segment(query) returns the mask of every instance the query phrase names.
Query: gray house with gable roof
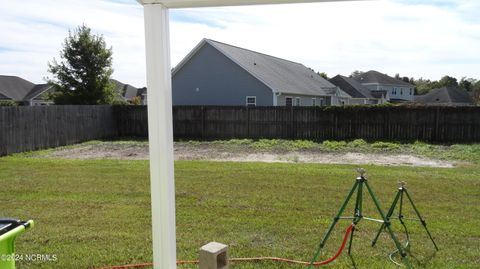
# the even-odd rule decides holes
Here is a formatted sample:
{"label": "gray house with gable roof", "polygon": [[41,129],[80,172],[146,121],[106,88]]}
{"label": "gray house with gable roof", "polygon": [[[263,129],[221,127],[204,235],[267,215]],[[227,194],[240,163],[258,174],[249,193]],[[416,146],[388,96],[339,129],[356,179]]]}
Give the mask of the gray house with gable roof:
{"label": "gray house with gable roof", "polygon": [[396,79],[380,72],[371,70],[367,72],[363,73],[354,79],[361,84],[366,87],[373,93],[386,93],[389,97],[389,101],[397,102],[412,101],[414,100],[414,85],[401,80]]}
{"label": "gray house with gable roof", "polygon": [[370,90],[366,87],[356,81],[355,79],[347,77],[340,75],[338,75],[328,80],[333,84],[337,86],[342,90],[351,96],[350,104],[354,105],[373,104],[383,104],[387,102],[387,98],[386,94],[378,96],[379,95],[374,96]]}
{"label": "gray house with gable roof", "polygon": [[321,106],[349,104],[350,96],[339,88],[326,80],[310,69],[301,64],[215,41],[207,39],[203,39],[175,68],[172,73],[173,105],[205,105],[238,106]]}
{"label": "gray house with gable roof", "polygon": [[46,105],[53,103],[46,98],[46,94],[51,91],[51,86],[47,84],[35,84],[16,76],[0,75],[0,100],[9,101],[14,101],[21,104],[29,106]]}

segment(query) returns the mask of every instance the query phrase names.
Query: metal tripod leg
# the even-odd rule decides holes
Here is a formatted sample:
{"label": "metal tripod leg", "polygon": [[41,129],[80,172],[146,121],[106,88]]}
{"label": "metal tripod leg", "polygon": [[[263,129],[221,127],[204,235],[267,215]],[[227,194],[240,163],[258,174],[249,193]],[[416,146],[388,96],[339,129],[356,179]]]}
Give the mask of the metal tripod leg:
{"label": "metal tripod leg", "polygon": [[[400,196],[400,192],[402,192],[399,190],[396,195],[392,204],[386,216],[386,218],[389,222],[391,216],[393,213],[397,203]],[[372,242],[372,247],[375,246],[376,243],[380,235],[385,227],[385,223],[382,223],[381,226]]]}
{"label": "metal tripod leg", "polygon": [[425,229],[436,250],[438,251],[439,250],[428,229],[427,228],[425,220],[422,218],[418,210],[414,204],[413,201],[410,196],[407,190],[405,188],[404,191],[413,208],[417,215],[417,216]]}
{"label": "metal tripod leg", "polygon": [[347,196],[344,202],[340,208],[337,214],[334,218],[333,221],[330,226],[323,238],[318,248],[316,253],[311,261],[309,267],[307,268],[312,268],[313,264],[317,259],[319,255],[321,250],[324,246],[335,226],[341,216],[353,194],[357,188],[360,182],[356,181],[353,187]]}
{"label": "metal tripod leg", "polygon": [[[363,196],[362,198],[363,188],[364,178],[358,178],[357,181],[358,186],[357,190],[357,194],[355,206],[354,211],[354,218],[353,222],[355,225],[361,220],[362,216],[362,204]],[[348,254],[351,255],[351,249],[354,235],[355,231],[355,226],[354,226],[350,235],[348,251]]]}
{"label": "metal tripod leg", "polygon": [[391,229],[389,220],[387,219],[382,210],[377,199],[376,198],[367,181],[364,181],[365,185],[376,207],[384,222],[386,228],[391,237],[394,242],[396,247],[398,250],[407,269],[411,269],[412,268],[410,264],[406,253],[398,240],[394,234],[392,229]]}

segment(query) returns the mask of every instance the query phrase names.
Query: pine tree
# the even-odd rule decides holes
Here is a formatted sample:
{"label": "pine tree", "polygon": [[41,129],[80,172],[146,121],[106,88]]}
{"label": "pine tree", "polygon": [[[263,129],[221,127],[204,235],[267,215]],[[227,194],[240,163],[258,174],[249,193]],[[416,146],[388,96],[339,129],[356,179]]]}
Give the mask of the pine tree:
{"label": "pine tree", "polygon": [[114,102],[114,85],[109,78],[113,72],[112,65],[112,48],[107,48],[106,43],[101,35],[93,35],[90,28],[83,24],[72,32],[70,30],[68,37],[64,40],[63,48],[60,54],[61,60],[59,64],[54,57],[52,64],[48,64],[49,68],[49,72],[53,75],[54,79],[47,78],[47,82],[55,88],[55,92],[51,96],[55,104],[67,104],[90,105],[110,104]]}

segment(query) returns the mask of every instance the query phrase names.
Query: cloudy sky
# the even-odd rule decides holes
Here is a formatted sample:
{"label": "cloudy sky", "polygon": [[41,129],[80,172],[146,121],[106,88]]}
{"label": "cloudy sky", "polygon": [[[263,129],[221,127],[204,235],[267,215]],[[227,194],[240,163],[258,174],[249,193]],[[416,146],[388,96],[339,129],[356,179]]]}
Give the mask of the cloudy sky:
{"label": "cloudy sky", "polygon": [[[377,70],[392,75],[399,73],[403,76],[437,79],[447,74],[460,78],[464,76],[480,79],[480,0],[379,0],[370,1],[241,7],[189,9],[170,10],[172,64],[175,66],[202,38],[208,38],[295,61],[332,76],[339,74],[347,75],[356,70]],[[145,66],[143,20],[143,8],[134,0],[0,0],[0,74],[20,76],[35,83],[44,83],[44,77],[48,76],[47,65],[55,56],[58,60],[60,50],[68,31],[84,23],[96,33],[103,35],[114,53],[114,78],[137,87],[145,86]]]}

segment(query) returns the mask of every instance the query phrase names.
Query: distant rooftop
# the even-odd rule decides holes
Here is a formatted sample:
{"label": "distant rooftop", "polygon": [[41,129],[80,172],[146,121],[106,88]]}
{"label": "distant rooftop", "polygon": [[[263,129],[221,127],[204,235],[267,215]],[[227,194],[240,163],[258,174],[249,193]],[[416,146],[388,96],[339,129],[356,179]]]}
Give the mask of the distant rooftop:
{"label": "distant rooftop", "polygon": [[353,98],[374,98],[370,92],[370,90],[352,78],[347,77],[339,75],[338,75],[328,80],[331,82],[331,83],[339,87]]}
{"label": "distant rooftop", "polygon": [[405,86],[414,87],[411,84],[401,80],[396,79],[385,74],[383,74],[377,71],[371,70],[353,78],[358,82],[363,84],[367,84],[371,83],[375,84],[394,85],[401,85]]}
{"label": "distant rooftop", "polygon": [[0,75],[0,94],[13,100],[18,101],[24,100],[24,99],[35,86],[36,85],[26,80],[16,76],[10,76]]}
{"label": "distant rooftop", "polygon": [[415,102],[423,104],[432,105],[473,105],[474,103],[473,99],[470,93],[465,90],[458,87],[444,87],[442,88],[434,89],[424,95],[415,96]]}

